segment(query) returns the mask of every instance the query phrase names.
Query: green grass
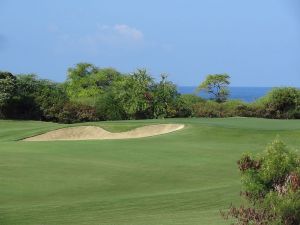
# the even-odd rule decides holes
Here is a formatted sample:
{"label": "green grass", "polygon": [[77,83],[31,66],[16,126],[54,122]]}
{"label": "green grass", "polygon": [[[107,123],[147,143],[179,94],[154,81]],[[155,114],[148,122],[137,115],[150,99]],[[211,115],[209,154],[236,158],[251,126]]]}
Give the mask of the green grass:
{"label": "green grass", "polygon": [[93,124],[114,132],[127,130],[148,124],[167,123],[186,123],[186,129],[174,133],[141,139],[119,140],[85,141],[31,142],[15,141],[37,134],[66,126],[53,123],[26,121],[0,121],[0,225],[115,225],[174,225],[225,224],[219,214],[219,210],[239,201],[240,185],[236,162],[244,151],[255,152],[262,151],[277,135],[292,148],[300,147],[300,121],[233,118],[226,119],[182,119],[106,122],[76,124],[75,126]]}

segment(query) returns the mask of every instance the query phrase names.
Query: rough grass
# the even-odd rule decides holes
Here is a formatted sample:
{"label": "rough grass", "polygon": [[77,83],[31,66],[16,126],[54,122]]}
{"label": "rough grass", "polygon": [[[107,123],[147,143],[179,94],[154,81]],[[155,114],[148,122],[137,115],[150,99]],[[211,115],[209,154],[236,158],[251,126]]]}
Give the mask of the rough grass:
{"label": "rough grass", "polygon": [[209,224],[224,224],[218,211],[227,207],[232,202],[237,202],[240,188],[239,179],[236,162],[244,151],[255,152],[263,150],[266,145],[278,135],[293,148],[300,146],[300,121],[230,118],[226,119],[181,119],[86,123],[100,126],[110,131],[123,131],[144,125],[158,123],[186,123],[186,128],[180,131],[164,135],[140,139],[122,140],[42,142],[22,142],[14,141],[30,136],[66,126],[52,123],[25,121],[0,121],[0,224],[7,225],[83,225],[157,225],[186,224],[190,225]]}

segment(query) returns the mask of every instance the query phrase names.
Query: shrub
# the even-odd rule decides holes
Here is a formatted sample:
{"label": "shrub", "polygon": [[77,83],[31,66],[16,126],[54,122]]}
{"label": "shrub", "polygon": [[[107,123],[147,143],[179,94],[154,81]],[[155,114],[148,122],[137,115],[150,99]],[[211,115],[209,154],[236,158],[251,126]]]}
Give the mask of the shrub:
{"label": "shrub", "polygon": [[120,102],[116,101],[116,100],[114,97],[113,93],[108,91],[100,96],[98,98],[95,106],[97,115],[100,120],[120,120],[125,119],[127,118],[125,113],[123,109],[120,105]]}
{"label": "shrub", "polygon": [[193,105],[193,114],[197,117],[221,117],[223,116],[221,106],[222,106],[221,104],[214,101],[203,101],[205,102],[200,102]]}
{"label": "shrub", "polygon": [[268,118],[276,118],[289,119],[300,118],[300,90],[296,88],[289,87],[285,87],[283,88],[276,88],[272,90],[264,97],[260,100],[261,103],[264,107],[264,115],[260,115]]}
{"label": "shrub", "polygon": [[70,102],[64,106],[62,110],[59,114],[57,120],[61,123],[73,123],[78,122],[97,121],[98,119],[97,114],[95,108],[90,106],[78,103],[74,103]]}
{"label": "shrub", "polygon": [[180,95],[176,100],[176,117],[189,117],[194,116],[193,107],[195,104],[200,103],[205,101],[202,98],[195,95],[189,94],[182,94],[184,95]]}
{"label": "shrub", "polygon": [[6,72],[1,72],[0,70],[0,118],[4,117],[3,111],[10,99],[12,98],[15,91],[16,85],[16,77],[11,74],[12,73]]}
{"label": "shrub", "polygon": [[179,96],[176,85],[172,82],[167,80],[167,75],[162,73],[161,77],[161,81],[158,83],[153,85],[152,91],[153,95],[150,94],[153,111],[153,115],[150,115],[155,118],[160,118],[175,117],[177,112],[176,111],[176,102]]}
{"label": "shrub", "polygon": [[300,224],[300,157],[294,152],[288,150],[284,143],[276,139],[261,155],[253,156],[246,154],[237,162],[241,173],[241,178],[243,190],[242,195],[247,201],[247,205],[243,205],[239,207],[231,206],[227,212],[222,212],[222,216],[227,219],[231,217],[235,219],[235,224],[242,225],[249,225],[256,224],[265,225],[274,224],[295,225]]}
{"label": "shrub", "polygon": [[252,113],[249,112],[249,108],[247,104],[242,102],[243,101],[236,100],[232,100],[222,103],[218,103],[214,101],[205,101],[197,103],[192,106],[193,110],[193,114],[197,117],[223,117],[242,116],[252,116]]}
{"label": "shrub", "polygon": [[35,95],[35,101],[38,106],[41,113],[41,118],[42,120],[51,121],[57,121],[58,117],[59,114],[64,106],[68,101],[68,98],[65,89],[60,85],[56,83],[46,80],[39,80],[39,87]]}

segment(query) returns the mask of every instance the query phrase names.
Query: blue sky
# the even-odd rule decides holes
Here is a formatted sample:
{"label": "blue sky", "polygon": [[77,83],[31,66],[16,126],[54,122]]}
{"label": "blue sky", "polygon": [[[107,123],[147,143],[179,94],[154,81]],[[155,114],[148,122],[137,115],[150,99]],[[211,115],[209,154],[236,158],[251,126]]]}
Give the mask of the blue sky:
{"label": "blue sky", "polygon": [[131,72],[138,68],[147,68],[153,76],[158,77],[160,73],[169,73],[169,79],[180,85],[197,85],[208,74],[225,72],[231,75],[232,86],[300,86],[300,0],[250,0],[246,1],[236,0],[153,0],[149,1],[135,0],[30,0],[0,0],[0,70],[6,70],[16,73],[37,73],[40,77],[60,81],[65,80],[67,68],[79,62],[90,62],[100,67],[113,67],[123,72]]}

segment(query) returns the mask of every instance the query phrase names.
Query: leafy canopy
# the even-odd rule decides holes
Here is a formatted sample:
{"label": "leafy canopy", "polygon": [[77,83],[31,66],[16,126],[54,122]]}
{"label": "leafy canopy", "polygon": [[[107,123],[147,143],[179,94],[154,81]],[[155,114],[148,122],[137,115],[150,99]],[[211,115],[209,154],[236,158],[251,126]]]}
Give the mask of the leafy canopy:
{"label": "leafy canopy", "polygon": [[228,87],[230,83],[230,77],[228,74],[224,73],[225,74],[212,74],[208,75],[204,81],[200,84],[196,90],[197,92],[204,91],[208,93],[211,97],[211,99],[212,99],[218,102],[222,102],[226,101],[229,95],[229,89]]}
{"label": "leafy canopy", "polygon": [[281,140],[276,140],[271,144],[270,144],[262,154],[255,156],[245,154],[238,163],[241,174],[241,178],[243,190],[242,194],[248,203],[239,207],[232,206],[227,213],[222,213],[226,218],[231,217],[235,218],[237,225],[250,225],[254,224],[265,225],[295,225],[300,224],[300,156],[295,152],[290,151]]}
{"label": "leafy canopy", "polygon": [[166,117],[175,115],[175,104],[179,96],[176,85],[170,81],[166,80],[168,76],[166,74],[162,74],[161,77],[161,81],[158,83],[154,85],[153,92],[153,107],[154,117],[157,118],[164,118]]}
{"label": "leafy canopy", "polygon": [[7,102],[13,95],[15,91],[16,85],[16,77],[11,74],[12,73],[6,72],[1,72],[0,70],[0,107],[3,107]]}
{"label": "leafy canopy", "polygon": [[102,69],[97,67],[92,64],[86,63],[79,63],[73,68],[68,68],[68,77],[66,83],[66,89],[68,94],[71,99],[75,100],[82,97],[84,98],[89,97],[94,97],[98,96],[104,92],[113,82],[119,78],[121,74],[113,68],[106,68]]}

